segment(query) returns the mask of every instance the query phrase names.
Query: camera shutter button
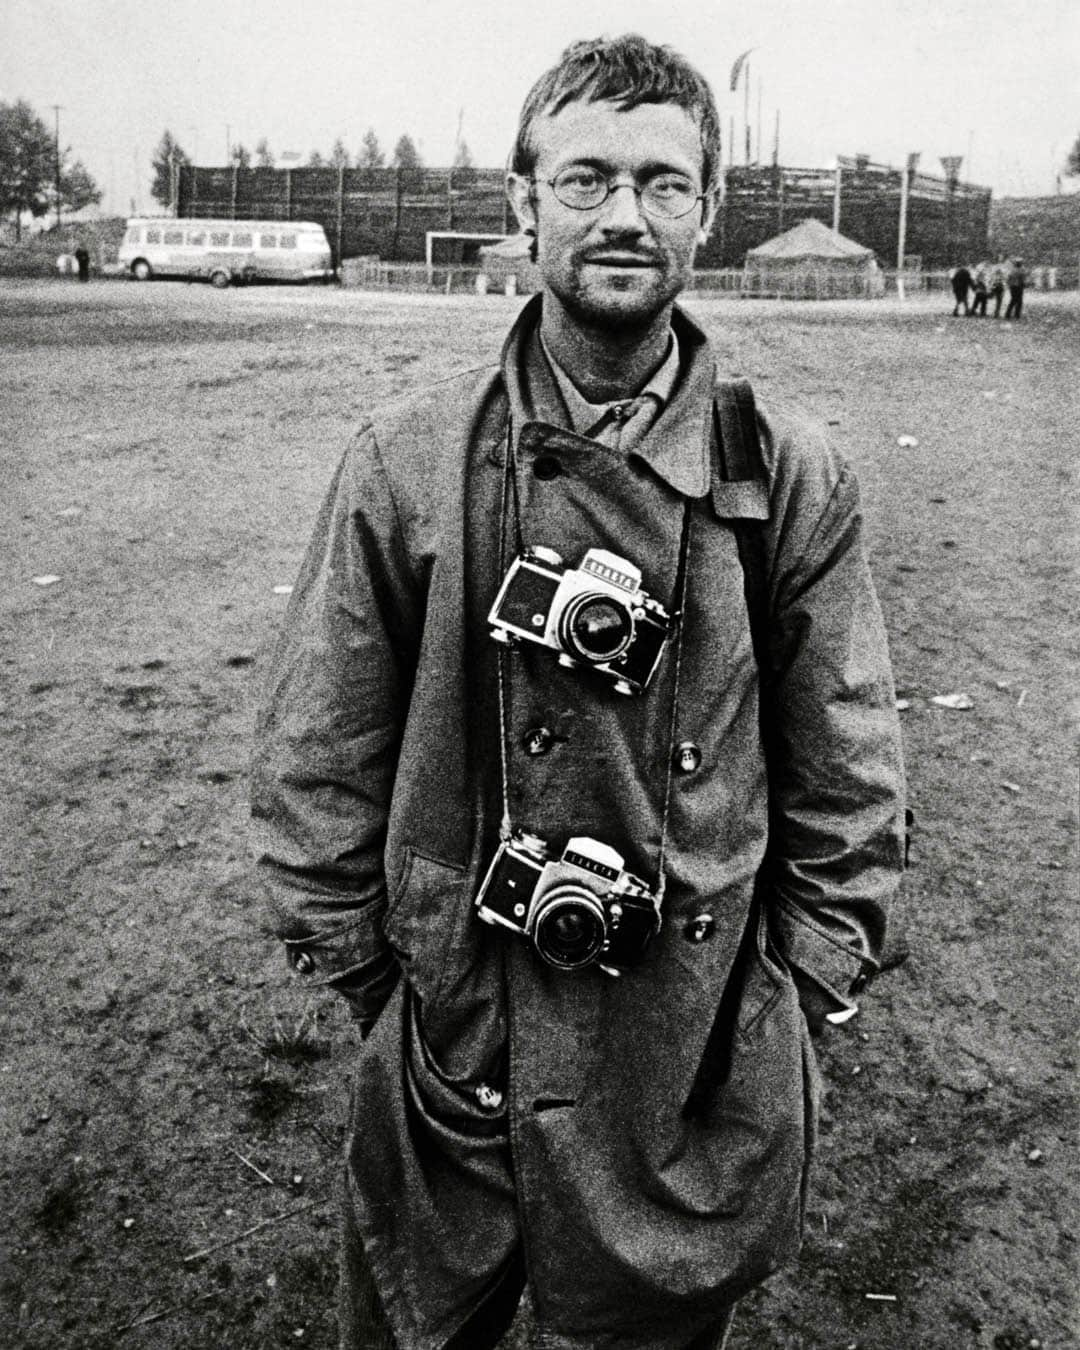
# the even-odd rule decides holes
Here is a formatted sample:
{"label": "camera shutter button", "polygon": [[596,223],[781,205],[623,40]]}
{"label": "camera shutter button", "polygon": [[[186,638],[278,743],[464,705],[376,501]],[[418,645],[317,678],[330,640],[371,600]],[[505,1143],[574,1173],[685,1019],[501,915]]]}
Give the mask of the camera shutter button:
{"label": "camera shutter button", "polygon": [[562,465],[557,457],[547,454],[539,455],[533,465],[533,472],[535,477],[543,481],[547,481],[556,478],[562,471]]}

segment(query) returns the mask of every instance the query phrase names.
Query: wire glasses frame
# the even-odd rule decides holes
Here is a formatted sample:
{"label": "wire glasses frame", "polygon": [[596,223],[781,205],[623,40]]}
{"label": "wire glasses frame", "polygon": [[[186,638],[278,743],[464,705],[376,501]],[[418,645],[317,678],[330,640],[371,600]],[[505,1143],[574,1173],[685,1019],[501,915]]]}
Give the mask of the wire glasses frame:
{"label": "wire glasses frame", "polygon": [[664,219],[678,219],[690,213],[699,202],[706,200],[709,194],[695,192],[695,182],[681,174],[669,172],[656,174],[641,185],[631,182],[620,182],[617,176],[608,177],[594,169],[582,166],[571,166],[548,180],[530,179],[534,186],[539,182],[549,187],[562,205],[574,210],[591,210],[603,205],[619,186],[629,187],[639,199],[643,210],[651,216]]}

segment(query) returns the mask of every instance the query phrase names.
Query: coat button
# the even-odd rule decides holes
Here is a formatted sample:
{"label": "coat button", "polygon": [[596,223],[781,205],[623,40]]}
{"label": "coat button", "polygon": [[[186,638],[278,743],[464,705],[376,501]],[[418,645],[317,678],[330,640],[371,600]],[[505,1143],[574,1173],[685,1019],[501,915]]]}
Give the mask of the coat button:
{"label": "coat button", "polygon": [[293,960],[293,967],[296,972],[301,975],[307,975],[313,973],[316,968],[316,962],[312,955],[307,951],[302,950],[295,953]]}
{"label": "coat button", "polygon": [[545,454],[538,457],[535,461],[533,467],[534,476],[543,481],[554,479],[562,472],[561,462],[554,456]]}
{"label": "coat button", "polygon": [[554,733],[547,726],[536,726],[527,730],[522,738],[522,746],[526,754],[535,757],[547,754],[552,748],[554,741]]}
{"label": "coat button", "polygon": [[692,741],[684,741],[677,745],[673,757],[675,769],[680,773],[689,774],[697,771],[702,761],[702,753],[700,747]]}
{"label": "coat button", "polygon": [[496,1111],[500,1109],[503,1103],[503,1093],[496,1088],[486,1084],[480,1084],[474,1089],[474,1094],[479,1105],[485,1111]]}
{"label": "coat button", "polygon": [[716,924],[715,918],[710,914],[700,914],[685,924],[683,932],[686,940],[696,944],[701,943],[711,938],[715,930]]}

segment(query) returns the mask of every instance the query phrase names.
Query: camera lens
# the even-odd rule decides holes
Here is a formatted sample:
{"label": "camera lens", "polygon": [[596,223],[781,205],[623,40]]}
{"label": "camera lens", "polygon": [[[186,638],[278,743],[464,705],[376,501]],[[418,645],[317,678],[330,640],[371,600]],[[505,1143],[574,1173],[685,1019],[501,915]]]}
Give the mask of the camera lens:
{"label": "camera lens", "polygon": [[577,597],[568,604],[560,621],[560,636],[565,646],[580,659],[593,663],[611,662],[625,651],[633,637],[633,621],[628,609],[609,596],[593,593]]}
{"label": "camera lens", "polygon": [[574,887],[555,889],[542,899],[535,918],[533,936],[537,951],[548,963],[562,969],[575,969],[592,963],[603,949],[605,937],[605,922],[600,904],[591,893]]}

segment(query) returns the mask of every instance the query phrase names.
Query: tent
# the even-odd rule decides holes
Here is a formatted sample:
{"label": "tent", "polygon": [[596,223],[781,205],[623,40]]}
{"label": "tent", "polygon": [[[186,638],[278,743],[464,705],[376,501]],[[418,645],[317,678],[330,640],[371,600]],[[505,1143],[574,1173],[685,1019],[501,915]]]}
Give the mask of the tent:
{"label": "tent", "polygon": [[511,289],[521,294],[532,293],[540,288],[539,274],[536,265],[528,258],[533,240],[531,236],[520,233],[480,249],[480,263],[482,275],[486,277],[488,287],[492,290],[505,291],[509,280]]}
{"label": "tent", "polygon": [[812,299],[851,297],[871,298],[884,294],[884,281],[872,250],[834,232],[818,219],[808,218],[767,242],[747,252],[744,266],[742,294]]}

